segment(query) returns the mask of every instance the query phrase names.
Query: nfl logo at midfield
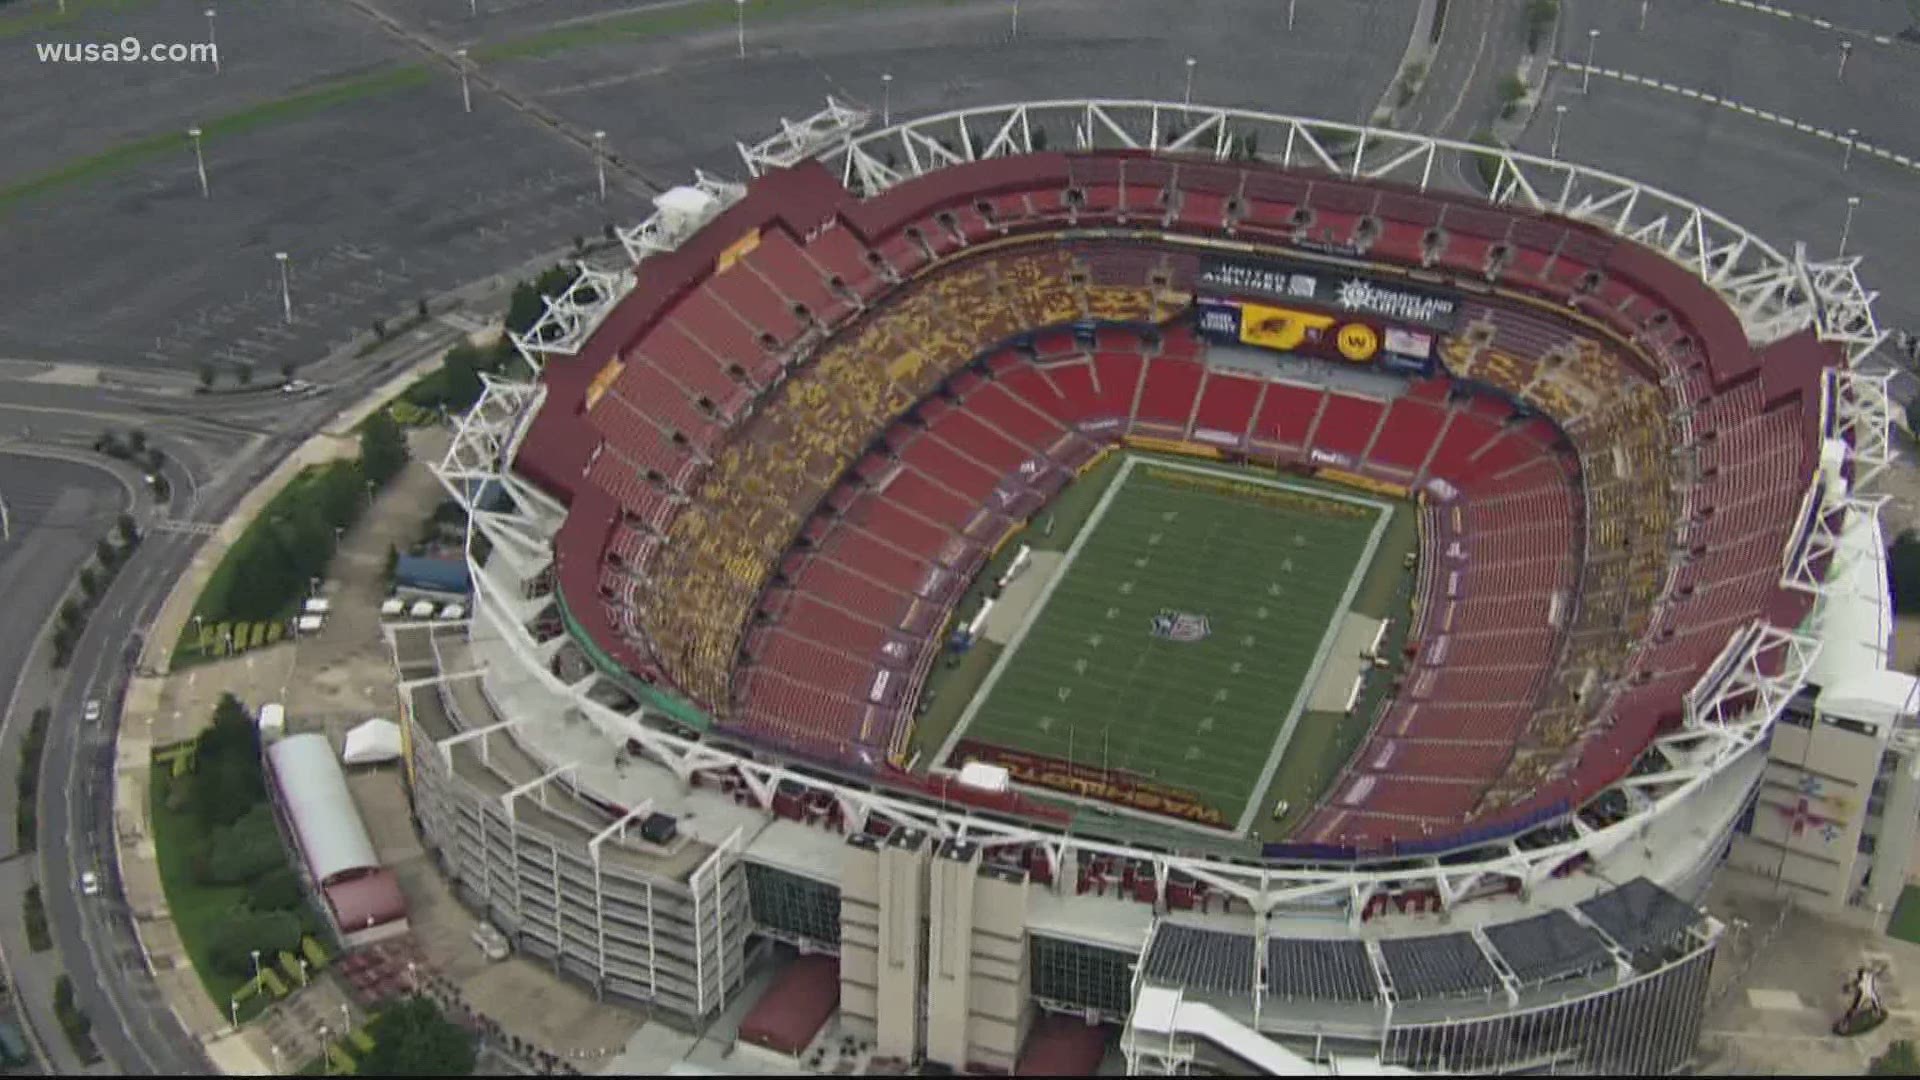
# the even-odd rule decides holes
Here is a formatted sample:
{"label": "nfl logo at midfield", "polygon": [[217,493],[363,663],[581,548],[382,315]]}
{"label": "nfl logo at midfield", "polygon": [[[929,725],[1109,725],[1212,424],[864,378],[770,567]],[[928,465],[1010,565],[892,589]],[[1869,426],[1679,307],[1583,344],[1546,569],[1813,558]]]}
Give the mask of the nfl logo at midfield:
{"label": "nfl logo at midfield", "polygon": [[1178,642],[1197,642],[1210,635],[1210,621],[1207,615],[1182,612],[1171,609],[1163,609],[1151,620],[1151,632],[1154,636]]}

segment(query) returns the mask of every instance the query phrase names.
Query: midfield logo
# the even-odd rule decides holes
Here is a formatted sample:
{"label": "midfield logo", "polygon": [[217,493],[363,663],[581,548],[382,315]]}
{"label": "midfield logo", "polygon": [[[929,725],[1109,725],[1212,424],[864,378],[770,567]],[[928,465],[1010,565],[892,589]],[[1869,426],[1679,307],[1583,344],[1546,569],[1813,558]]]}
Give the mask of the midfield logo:
{"label": "midfield logo", "polygon": [[1151,621],[1150,631],[1154,636],[1177,642],[1189,643],[1201,641],[1211,634],[1210,619],[1204,614],[1187,613],[1163,608]]}

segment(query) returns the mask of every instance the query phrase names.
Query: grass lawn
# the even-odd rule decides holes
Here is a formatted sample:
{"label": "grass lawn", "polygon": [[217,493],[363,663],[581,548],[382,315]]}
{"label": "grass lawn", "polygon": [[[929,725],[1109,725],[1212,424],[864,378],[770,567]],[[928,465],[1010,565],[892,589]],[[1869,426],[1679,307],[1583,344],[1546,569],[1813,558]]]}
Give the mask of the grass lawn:
{"label": "grass lawn", "polygon": [[[1124,455],[1110,453],[1086,471],[1035,518],[1034,525],[1014,535],[977,575],[955,607],[939,639],[945,641],[958,620],[973,618],[984,598],[1024,544],[1041,551],[1064,551],[1078,534],[1100,498],[1118,475]],[[916,720],[909,751],[924,758],[939,749],[985,680],[1003,647],[984,639],[964,654],[946,653],[931,672],[921,699],[927,710]]]}
{"label": "grass lawn", "polygon": [[1023,637],[1018,637],[967,725],[964,739],[1023,751],[1091,768],[1107,768],[1191,792],[1233,824],[1255,795],[1271,751],[1355,582],[1381,511],[1373,502],[1344,501],[1290,481],[1276,487],[1262,475],[1214,469],[1199,470],[1137,458],[1096,521],[1076,541],[1073,556]]}
{"label": "grass lawn", "polygon": [[[157,765],[152,771],[150,813],[157,861],[170,912],[183,944],[210,997],[223,1008],[247,980],[228,976],[214,970],[207,955],[220,926],[245,906],[246,886],[207,886],[195,881],[192,864],[194,846],[191,837],[198,824],[186,813],[168,808],[166,796],[173,782],[168,769]],[[260,997],[247,1004],[258,1010]]]}
{"label": "grass lawn", "polygon": [[1904,889],[1887,925],[1887,935],[1912,943],[1920,944],[1920,886],[1908,885]]}
{"label": "grass lawn", "polygon": [[1260,805],[1269,809],[1285,798],[1291,806],[1277,822],[1269,812],[1255,816],[1253,834],[1265,842],[1276,842],[1288,836],[1308,815],[1346,764],[1359,749],[1373,723],[1377,708],[1388,696],[1400,663],[1399,654],[1409,632],[1414,577],[1404,569],[1404,559],[1418,548],[1417,514],[1410,503],[1395,504],[1377,553],[1354,597],[1353,610],[1366,616],[1392,620],[1382,646],[1384,654],[1395,658],[1395,670],[1373,672],[1351,714],[1307,711],[1300,720]]}
{"label": "grass lawn", "polygon": [[[348,466],[353,462],[337,462],[308,467],[298,475],[256,515],[242,535],[231,545],[203,587],[172,651],[171,665],[174,669],[219,657],[201,648],[201,629],[193,620],[197,615],[206,627],[238,621],[226,606],[226,601],[234,592],[240,562],[235,555],[247,545],[249,536],[306,496],[306,489],[320,470]],[[284,607],[262,623],[283,622],[298,613],[303,596],[295,596],[288,599]]]}

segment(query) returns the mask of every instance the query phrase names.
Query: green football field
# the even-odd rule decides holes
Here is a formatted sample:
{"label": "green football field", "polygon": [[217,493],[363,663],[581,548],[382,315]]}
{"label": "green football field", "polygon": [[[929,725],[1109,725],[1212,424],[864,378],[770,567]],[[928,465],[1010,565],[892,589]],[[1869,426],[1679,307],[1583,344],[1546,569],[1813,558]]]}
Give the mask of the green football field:
{"label": "green football field", "polygon": [[984,743],[1133,776],[1190,792],[1238,825],[1250,799],[1264,790],[1342,615],[1374,551],[1388,506],[1237,471],[1132,457],[1111,487],[964,715],[953,740]]}

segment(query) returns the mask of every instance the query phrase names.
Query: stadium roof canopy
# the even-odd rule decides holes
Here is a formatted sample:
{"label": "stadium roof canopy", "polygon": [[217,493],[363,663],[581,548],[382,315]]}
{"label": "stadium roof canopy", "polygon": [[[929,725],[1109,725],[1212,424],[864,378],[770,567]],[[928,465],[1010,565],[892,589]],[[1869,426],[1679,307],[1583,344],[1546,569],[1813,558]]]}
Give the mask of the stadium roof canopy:
{"label": "stadium roof canopy", "polygon": [[266,753],[274,783],[310,874],[323,887],[341,878],[378,868],[380,862],[347,785],[345,776],[325,735],[310,733],[288,737],[272,745]]}

